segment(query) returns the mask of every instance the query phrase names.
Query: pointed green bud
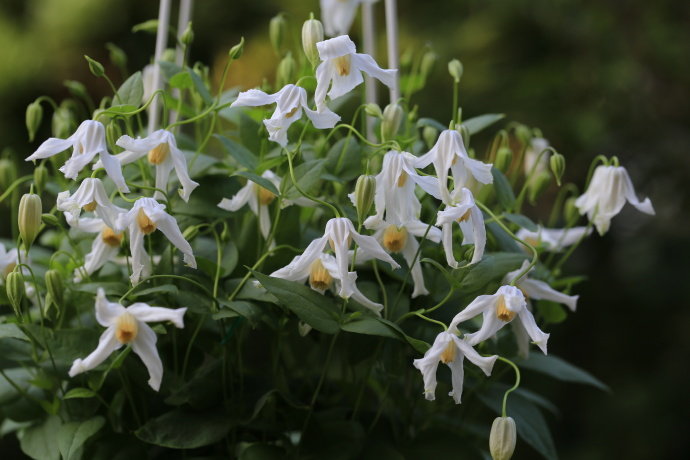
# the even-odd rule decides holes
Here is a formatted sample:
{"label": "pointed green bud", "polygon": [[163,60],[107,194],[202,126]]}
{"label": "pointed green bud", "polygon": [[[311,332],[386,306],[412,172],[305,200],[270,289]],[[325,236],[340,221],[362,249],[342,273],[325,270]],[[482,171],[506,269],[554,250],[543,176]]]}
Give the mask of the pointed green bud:
{"label": "pointed green bud", "polygon": [[59,220],[56,216],[52,214],[44,213],[41,217],[42,221],[45,225],[56,226],[60,225],[59,224]]}
{"label": "pointed green bud", "polygon": [[499,170],[504,173],[506,173],[510,167],[512,162],[513,154],[512,150],[509,148],[504,146],[499,148],[496,154],[496,158],[494,162],[494,166]]}
{"label": "pointed green bud", "polygon": [[88,92],[84,84],[78,81],[72,80],[65,80],[63,83],[65,87],[67,87],[70,93],[74,96],[80,98],[84,100],[88,100],[89,98]]}
{"label": "pointed green bud", "polygon": [[428,148],[431,149],[436,142],[437,138],[438,138],[439,132],[435,127],[429,126],[425,126],[422,132],[422,136]]}
{"label": "pointed green bud", "polygon": [[41,123],[43,115],[43,109],[39,101],[37,100],[27,106],[25,117],[25,120],[30,142],[33,142],[36,133]]}
{"label": "pointed green bud", "polygon": [[489,442],[490,452],[493,460],[508,460],[512,457],[516,444],[516,426],[514,420],[510,417],[498,417],[493,421],[490,433]]}
{"label": "pointed green bud", "polygon": [[232,60],[236,60],[240,58],[243,52],[244,42],[244,37],[241,37],[241,39],[239,43],[231,48],[228,53],[230,59]]}
{"label": "pointed green bud", "polygon": [[180,42],[186,46],[189,47],[192,43],[194,39],[194,33],[192,27],[192,22],[190,21],[187,25],[184,31],[180,37]]}
{"label": "pointed green bud", "polygon": [[89,68],[92,74],[97,77],[103,77],[105,74],[105,70],[102,64],[86,55],[84,55],[84,57],[87,61],[89,66]]}
{"label": "pointed green bud", "polygon": [[66,138],[70,136],[74,130],[76,126],[73,114],[68,104],[63,102],[54,112],[51,123],[53,136],[59,138]]}
{"label": "pointed green bud", "polygon": [[197,225],[193,225],[186,228],[184,232],[183,231],[183,236],[187,241],[191,241],[194,237],[198,235],[199,231],[199,229]]}
{"label": "pointed green bud", "polygon": [[564,204],[563,213],[567,227],[574,226],[580,216],[579,210],[575,204],[577,197],[571,197],[566,200]]}
{"label": "pointed green bud", "polygon": [[320,58],[316,44],[324,40],[323,24],[318,20],[312,18],[304,22],[302,29],[302,44],[304,52],[311,64],[315,66],[320,62]]}
{"label": "pointed green bud", "polygon": [[561,179],[565,169],[566,163],[564,156],[559,153],[553,153],[550,158],[550,167],[556,179],[558,186],[562,185],[561,184]]}
{"label": "pointed green bud", "polygon": [[42,163],[34,169],[33,180],[35,186],[37,190],[38,194],[42,193],[49,177],[48,169]]}
{"label": "pointed green bud", "polygon": [[403,68],[407,68],[411,66],[414,56],[414,51],[416,51],[412,48],[407,48],[401,53],[400,58],[400,67]]}
{"label": "pointed green bud", "polygon": [[375,118],[379,118],[379,119],[383,118],[383,114],[380,108],[377,103],[371,102],[366,104],[365,103],[364,109],[365,113],[370,116]]}
{"label": "pointed green bud", "polygon": [[399,130],[404,114],[402,109],[398,104],[395,103],[387,105],[384,109],[381,125],[381,137],[383,141],[385,141],[393,139]]}
{"label": "pointed green bud", "polygon": [[0,161],[0,193],[2,193],[9,188],[12,184],[17,178],[17,168],[14,162],[8,158],[2,158]]}
{"label": "pointed green bud", "polygon": [[59,308],[63,307],[64,297],[64,285],[62,277],[59,271],[54,269],[49,269],[45,274],[45,280],[47,291],[51,298],[54,304]]}
{"label": "pointed green bud", "polygon": [[550,184],[551,176],[546,170],[534,176],[530,183],[528,187],[529,191],[529,199],[531,203],[535,203],[536,199],[547,189]]}
{"label": "pointed green bud", "polygon": [[430,74],[435,66],[437,59],[437,55],[433,51],[429,50],[423,55],[420,66],[420,72],[425,80]]}
{"label": "pointed green bud", "polygon": [[448,64],[448,70],[450,74],[453,78],[456,83],[459,83],[463,73],[463,66],[461,62],[457,59],[452,59]]}
{"label": "pointed green bud", "polygon": [[295,60],[292,56],[292,52],[288,52],[286,56],[282,59],[278,66],[277,71],[276,78],[277,86],[281,88],[286,85],[293,82],[295,78],[297,70],[297,64]]}
{"label": "pointed green bud", "polygon": [[528,144],[529,145],[531,140],[533,136],[531,130],[527,126],[520,124],[515,129],[515,134],[518,139],[524,144]]}
{"label": "pointed green bud", "polygon": [[357,212],[359,222],[361,223],[368,214],[374,201],[376,186],[376,180],[374,176],[370,175],[361,175],[358,179],[356,183],[354,195],[354,201]]}
{"label": "pointed green bud", "polygon": [[35,239],[40,229],[42,217],[42,203],[39,195],[31,193],[23,195],[19,203],[18,218],[18,226],[21,238],[27,251]]}
{"label": "pointed green bud", "polygon": [[109,57],[111,62],[116,66],[121,69],[126,69],[127,63],[127,56],[125,52],[121,48],[116,45],[112,43],[108,43],[105,45],[109,52]]}
{"label": "pointed green bud", "polygon": [[13,308],[15,315],[19,316],[21,309],[21,302],[25,295],[24,279],[21,271],[16,269],[8,274],[5,281],[6,287],[6,293],[9,301]]}
{"label": "pointed green bud", "polygon": [[286,36],[287,36],[287,22],[283,13],[279,13],[270,20],[269,25],[269,35],[270,41],[276,54],[280,56],[282,54],[281,50]]}
{"label": "pointed green bud", "polygon": [[231,236],[230,228],[229,227],[225,221],[224,220],[223,226],[223,230],[221,233],[220,237],[222,241],[229,241]]}
{"label": "pointed green bud", "polygon": [[158,19],[151,19],[138,24],[137,24],[132,27],[132,32],[135,33],[141,31],[149,33],[156,34],[158,29],[158,23],[159,23]]}

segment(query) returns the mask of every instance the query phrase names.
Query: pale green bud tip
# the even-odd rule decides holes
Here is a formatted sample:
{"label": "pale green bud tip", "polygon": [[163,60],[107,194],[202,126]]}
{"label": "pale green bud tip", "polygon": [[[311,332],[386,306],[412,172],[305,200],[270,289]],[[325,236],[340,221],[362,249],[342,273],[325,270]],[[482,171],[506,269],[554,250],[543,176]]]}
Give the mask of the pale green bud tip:
{"label": "pale green bud tip", "polygon": [[496,159],[493,165],[503,173],[507,172],[511,165],[513,156],[513,153],[511,149],[507,147],[502,147],[498,149],[496,155]]}
{"label": "pale green bud tip", "polygon": [[199,229],[198,226],[194,225],[194,226],[187,227],[183,233],[183,238],[184,236],[185,240],[190,241],[199,233]]}
{"label": "pale green bud tip", "polygon": [[51,214],[46,213],[42,214],[42,222],[47,225],[56,226],[58,226],[59,222],[59,220],[56,216],[52,214]]}
{"label": "pale green bud tip", "polygon": [[42,120],[43,114],[43,108],[38,100],[27,106],[26,113],[26,118],[25,118],[27,130],[29,134],[29,141],[33,142],[36,133],[39,127]]}
{"label": "pale green bud tip", "polygon": [[432,51],[428,51],[423,55],[420,66],[420,71],[422,75],[426,78],[430,74],[434,67],[437,60],[437,55]]}
{"label": "pale green bud tip", "polygon": [[84,56],[88,63],[91,73],[97,77],[101,77],[104,76],[105,72],[104,68],[102,64],[86,55],[84,55]]}
{"label": "pale green bud tip", "polygon": [[294,81],[297,70],[297,64],[295,60],[289,51],[286,56],[282,59],[278,66],[277,71],[277,78],[278,86],[281,87],[285,86],[285,85]]}
{"label": "pale green bud tip", "polygon": [[14,162],[7,158],[2,158],[0,161],[0,192],[4,192],[17,178],[17,168]]}
{"label": "pale green bud tip", "polygon": [[270,41],[276,53],[280,55],[283,43],[285,38],[287,34],[287,22],[283,13],[281,13],[271,18],[269,25],[269,35]]}
{"label": "pale green bud tip", "polygon": [[370,175],[363,175],[358,178],[356,183],[354,195],[355,197],[355,206],[357,211],[359,222],[363,221],[365,216],[367,216],[374,200],[376,185],[376,180],[374,176]]}
{"label": "pale green bud tip", "polygon": [[42,204],[39,194],[24,194],[21,199],[19,204],[18,219],[18,224],[20,235],[25,246],[28,249],[35,239],[40,229],[42,217]]}
{"label": "pale green bud tip", "polygon": [[312,18],[304,22],[302,29],[302,44],[304,52],[313,66],[319,63],[320,59],[316,43],[324,40],[323,24],[318,20]]}
{"label": "pale green bud tip", "polygon": [[576,223],[580,216],[579,210],[575,204],[577,197],[569,197],[565,202],[563,212],[567,225],[570,226],[574,225]]}
{"label": "pale green bud tip", "polygon": [[529,188],[529,197],[531,202],[534,203],[539,196],[547,189],[550,184],[551,180],[551,176],[548,172],[544,171],[536,176],[531,182]]}
{"label": "pale green bud tip", "polygon": [[365,103],[364,110],[367,115],[368,115],[372,117],[379,118],[383,118],[383,114],[380,108],[376,103],[371,102],[366,104]]}
{"label": "pale green bud tip", "polygon": [[550,168],[554,175],[559,186],[560,186],[562,176],[565,170],[566,162],[564,156],[559,153],[553,153],[550,158]]}
{"label": "pale green bud tip", "polygon": [[17,316],[19,314],[21,302],[25,294],[24,279],[22,273],[16,269],[7,275],[5,282],[7,296]]}
{"label": "pale green bud tip", "polygon": [[429,149],[434,145],[438,137],[439,133],[438,129],[431,126],[425,126],[422,132],[422,135]]}
{"label": "pale green bud tip", "polygon": [[452,76],[456,83],[460,81],[463,73],[463,66],[461,62],[456,59],[452,59],[448,64],[448,70],[451,76]]}
{"label": "pale green bud tip", "polygon": [[516,426],[514,420],[510,417],[497,417],[493,422],[490,433],[489,442],[490,452],[493,460],[509,460],[512,456],[515,449],[516,441]]}
{"label": "pale green bud tip", "polygon": [[127,63],[127,57],[124,51],[113,43],[107,43],[106,47],[109,51],[110,55],[110,59],[112,63],[121,68],[125,68]]}
{"label": "pale green bud tip", "polygon": [[404,113],[401,107],[397,104],[389,104],[384,108],[381,126],[381,136],[384,141],[394,138],[400,127]]}
{"label": "pale green bud tip", "polygon": [[192,22],[190,21],[184,31],[180,37],[180,42],[186,46],[190,46],[194,39],[194,33],[192,27]]}
{"label": "pale green bud tip", "polygon": [[244,37],[241,37],[241,39],[239,43],[231,48],[228,54],[231,60],[236,60],[240,58],[243,52],[244,42]]}
{"label": "pale green bud tip", "polygon": [[46,167],[42,164],[34,169],[33,178],[34,184],[39,192],[43,191],[48,178],[48,171]]}
{"label": "pale green bud tip", "polygon": [[59,307],[63,305],[64,297],[64,285],[62,277],[58,270],[51,269],[46,272],[45,277],[46,288],[54,303]]}

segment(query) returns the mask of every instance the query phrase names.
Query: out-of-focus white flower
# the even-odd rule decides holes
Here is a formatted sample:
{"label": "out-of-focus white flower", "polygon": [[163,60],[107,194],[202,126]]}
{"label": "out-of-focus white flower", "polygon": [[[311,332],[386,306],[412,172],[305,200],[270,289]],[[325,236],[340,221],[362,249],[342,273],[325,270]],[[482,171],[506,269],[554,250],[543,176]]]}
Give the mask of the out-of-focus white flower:
{"label": "out-of-focus white flower", "polygon": [[373,3],[378,0],[320,0],[321,11],[321,15],[326,35],[330,36],[343,35],[348,33],[353,22],[358,8],[361,3]]}
{"label": "out-of-focus white flower", "polygon": [[289,127],[293,123],[301,118],[303,110],[317,129],[326,129],[331,128],[340,120],[340,116],[331,111],[325,105],[317,111],[310,110],[307,101],[306,89],[292,84],[288,84],[274,94],[268,94],[256,89],[240,93],[230,107],[245,106],[261,106],[276,103],[276,109],[270,118],[263,121],[269,133],[269,140],[276,142],[284,147],[288,144],[287,134]]}
{"label": "out-of-focus white flower", "polygon": [[125,308],[120,304],[108,301],[102,288],[99,287],[95,304],[96,318],[99,324],[107,328],[101,335],[97,348],[84,359],[79,358],[74,361],[69,371],[70,378],[95,368],[105,360],[111,353],[124,345],[131,344],[132,350],[139,356],[149,372],[149,384],[155,391],[159,390],[163,374],[163,366],[156,347],[157,338],[155,332],[145,323],[169,321],[179,328],[184,328],[183,318],[187,308],[172,309],[160,307],[154,307],[144,303],[135,303]]}
{"label": "out-of-focus white flower", "polygon": [[620,166],[608,166],[600,165],[595,170],[588,188],[584,194],[577,198],[575,204],[581,215],[587,214],[588,219],[595,225],[600,235],[604,234],[608,231],[610,220],[620,212],[626,201],[642,212],[651,215],[655,214],[650,198],[646,198],[641,202],[637,197],[632,182],[625,168]]}
{"label": "out-of-focus white flower", "polygon": [[75,180],[79,172],[99,154],[101,164],[121,192],[129,192],[123,176],[119,160],[108,153],[105,136],[105,129],[102,123],[92,120],[84,120],[73,135],[66,139],[50,138],[42,143],[36,151],[25,160],[30,161],[47,158],[58,154],[71,147],[73,151],[71,156],[59,170],[64,173],[65,177]]}
{"label": "out-of-focus white flower", "polygon": [[536,323],[532,314],[526,306],[526,300],[522,291],[514,286],[505,285],[500,287],[495,294],[478,296],[463,310],[454,317],[449,327],[449,331],[456,331],[459,324],[483,313],[483,320],[481,328],[475,333],[465,335],[464,339],[473,346],[495,335],[497,331],[516,317],[520,325],[531,339],[539,346],[543,353],[547,354],[547,342],[550,335],[540,330]]}
{"label": "out-of-focus white flower", "polygon": [[57,197],[57,210],[64,212],[67,222],[72,226],[76,225],[81,213],[82,209],[89,212],[93,212],[107,225],[112,228],[116,219],[118,214],[126,210],[116,207],[110,200],[100,179],[94,178],[85,178],[73,195],[68,191],[60,192]]}
{"label": "out-of-focus white flower", "polygon": [[131,210],[118,216],[114,231],[120,232],[127,228],[129,232],[132,272],[130,279],[133,284],[137,284],[142,276],[146,277],[151,273],[150,259],[144,247],[144,236],[153,232],[157,229],[161,231],[171,243],[183,253],[183,260],[189,267],[196,268],[196,263],[191,246],[184,238],[175,219],[165,211],[165,206],[150,198],[144,197],[138,199],[134,204]]}
{"label": "out-of-focus white flower", "polygon": [[348,271],[349,258],[348,249],[354,239],[359,247],[358,254],[364,257],[375,258],[389,263],[394,268],[400,268],[395,261],[380,245],[374,237],[358,234],[349,218],[332,218],[327,222],[324,235],[312,241],[307,247],[302,255],[295,257],[289,265],[270,275],[290,280],[294,277],[302,277],[305,272],[309,272],[312,265],[317,259],[320,259],[328,243],[335,254],[335,268],[333,277],[340,280],[339,296],[343,298],[350,298],[357,289],[355,284],[357,273]]}
{"label": "out-of-focus white flower", "polygon": [[155,64],[147,64],[142,70],[143,93],[142,100],[142,104],[145,104],[153,95],[156,87],[155,82]]}
{"label": "out-of-focus white flower", "polygon": [[456,404],[460,404],[463,387],[464,377],[463,361],[465,357],[480,368],[487,376],[491,375],[493,366],[498,356],[483,357],[465,340],[459,339],[455,333],[449,330],[438,334],[433,344],[421,359],[414,359],[413,364],[422,373],[424,384],[424,394],[426,399],[431,401],[435,400],[435,391],[437,384],[436,373],[439,362],[446,364],[451,369],[452,391],[448,394],[454,398]]}
{"label": "out-of-focus white flower", "polygon": [[397,69],[381,69],[371,55],[356,53],[356,46],[346,34],[317,43],[317,48],[322,61],[316,69],[317,86],[315,92],[315,103],[319,111],[325,110],[325,104],[326,96],[335,99],[349,92],[363,82],[362,71],[380,81],[387,86],[392,87],[395,83]]}
{"label": "out-of-focus white flower", "polygon": [[525,176],[529,176],[534,166],[535,169],[532,177],[536,177],[540,173],[547,171],[549,163],[549,152],[545,153],[540,157],[541,152],[549,147],[549,141],[540,137],[535,137],[530,140],[530,146],[525,150],[523,162],[523,168]]}
{"label": "out-of-focus white flower", "polygon": [[458,222],[463,234],[463,244],[474,244],[473,256],[470,265],[480,261],[483,256],[486,240],[486,232],[482,212],[477,206],[470,190],[462,186],[460,189],[456,188],[450,196],[450,200],[444,210],[438,212],[436,225],[442,227],[444,249],[448,265],[453,268],[458,268],[458,262],[454,259],[452,235],[453,231],[453,222]]}
{"label": "out-of-focus white flower", "polygon": [[522,228],[515,234],[518,238],[535,247],[541,246],[545,251],[555,252],[559,251],[578,242],[583,236],[591,234],[592,229],[582,226],[563,229],[550,229],[539,226],[535,232]]}
{"label": "out-of-focus white flower", "polygon": [[80,282],[84,274],[91,275],[105,265],[106,262],[114,260],[119,252],[124,234],[123,232],[116,232],[100,218],[79,218],[72,227],[88,233],[96,233],[97,235],[93,240],[90,252],[85,256],[84,265],[76,268],[74,271],[74,282]]}
{"label": "out-of-focus white flower", "polygon": [[451,202],[450,193],[448,187],[448,171],[451,170],[454,181],[454,189],[468,186],[468,179],[472,177],[482,184],[488,184],[493,182],[491,171],[492,165],[470,158],[465,148],[462,137],[457,130],[445,130],[440,134],[436,143],[429,152],[417,159],[415,166],[419,168],[423,168],[433,163],[438,180],[439,190],[442,200],[447,204]]}
{"label": "out-of-focus white flower", "polygon": [[18,253],[16,248],[13,248],[8,251],[5,247],[4,244],[0,243],[0,281],[4,281],[8,274],[13,271],[17,264],[18,260]]}

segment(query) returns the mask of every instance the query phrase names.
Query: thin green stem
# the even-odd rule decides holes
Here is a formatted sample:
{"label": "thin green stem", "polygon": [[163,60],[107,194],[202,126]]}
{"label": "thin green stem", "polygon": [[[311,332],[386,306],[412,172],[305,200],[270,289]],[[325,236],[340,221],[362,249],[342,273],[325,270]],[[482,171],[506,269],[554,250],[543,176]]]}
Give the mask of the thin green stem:
{"label": "thin green stem", "polygon": [[314,409],[315,404],[317,400],[323,383],[328,370],[334,346],[339,334],[339,331],[333,335],[327,353],[326,359],[324,364],[322,370],[317,386],[312,396],[310,403],[309,409],[306,417],[301,431],[303,436],[305,433],[307,428]]}
{"label": "thin green stem", "polygon": [[0,195],[0,202],[1,202],[6,198],[11,195],[14,190],[20,185],[24,182],[26,182],[33,179],[33,175],[28,175],[17,179],[8,187],[2,195]]}
{"label": "thin green stem", "polygon": [[331,209],[337,219],[342,216],[341,215],[337,208],[333,205],[329,203],[312,196],[304,191],[300,186],[297,181],[295,177],[292,159],[292,153],[287,150],[287,155],[290,175],[292,182],[295,187],[304,197]]}
{"label": "thin green stem", "polygon": [[498,355],[498,359],[510,365],[514,370],[516,374],[516,380],[514,385],[504,393],[502,405],[502,417],[507,417],[506,407],[507,405],[507,399],[509,394],[514,391],[519,387],[521,379],[520,371],[517,365],[512,361],[508,359]]}

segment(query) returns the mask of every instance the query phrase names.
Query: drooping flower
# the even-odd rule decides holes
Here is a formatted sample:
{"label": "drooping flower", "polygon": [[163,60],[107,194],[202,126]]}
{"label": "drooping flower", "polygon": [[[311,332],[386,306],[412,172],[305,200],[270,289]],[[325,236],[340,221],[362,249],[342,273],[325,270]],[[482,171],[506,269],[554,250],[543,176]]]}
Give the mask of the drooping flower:
{"label": "drooping flower", "polygon": [[151,271],[150,259],[144,247],[144,235],[148,235],[157,229],[161,231],[171,243],[183,253],[183,260],[189,267],[196,268],[196,263],[191,246],[184,238],[175,219],[165,211],[165,206],[150,198],[144,197],[138,199],[134,204],[131,210],[118,216],[114,232],[120,232],[127,228],[129,232],[132,272],[130,279],[133,284],[137,284],[142,276],[148,276]]}
{"label": "drooping flower", "polygon": [[470,265],[479,262],[483,256],[486,243],[486,231],[482,213],[476,204],[470,189],[463,187],[454,190],[444,210],[438,212],[436,225],[441,226],[443,235],[442,239],[448,265],[453,268],[457,268],[458,264],[453,253],[453,223],[458,222],[463,235],[463,244],[474,244],[473,256]]}
{"label": "drooping flower", "polygon": [[426,399],[431,401],[435,400],[435,391],[437,384],[436,373],[439,362],[446,364],[451,369],[452,391],[448,394],[454,398],[456,404],[460,404],[463,387],[464,377],[463,361],[465,357],[480,368],[487,376],[491,375],[493,366],[498,356],[482,357],[468,341],[460,339],[452,330],[439,333],[433,344],[421,359],[414,359],[413,364],[422,373],[424,384],[424,394]]}
{"label": "drooping flower", "polygon": [[269,133],[269,140],[273,141],[284,147],[288,144],[287,133],[292,123],[300,119],[303,110],[317,129],[326,129],[331,128],[340,120],[339,116],[324,106],[317,111],[311,110],[308,105],[306,92],[304,88],[292,84],[288,84],[274,94],[268,94],[256,89],[240,93],[230,107],[245,106],[261,106],[276,103],[276,109],[270,118],[263,121]]}
{"label": "drooping flower", "polygon": [[372,3],[378,0],[320,0],[321,15],[326,35],[331,36],[348,34],[350,28],[356,15],[357,9],[361,3]]}
{"label": "drooping flower", "polygon": [[591,234],[592,229],[582,226],[563,229],[550,229],[539,226],[534,232],[524,228],[519,229],[516,236],[532,246],[537,247],[542,247],[545,251],[555,252],[559,251],[578,242],[583,236]]}
{"label": "drooping flower", "polygon": [[317,43],[317,48],[322,61],[316,69],[317,86],[315,92],[315,100],[318,111],[325,110],[325,104],[326,96],[335,99],[349,92],[363,82],[362,71],[380,81],[387,86],[392,87],[395,83],[397,69],[381,69],[371,55],[356,53],[356,45],[346,34]]}
{"label": "drooping flower", "polygon": [[8,251],[5,247],[3,243],[0,242],[0,281],[2,281],[6,278],[9,273],[13,271],[16,266],[18,262],[18,253],[16,248],[13,248]]}
{"label": "drooping flower", "polygon": [[71,156],[59,170],[64,173],[66,178],[75,180],[79,172],[99,154],[101,164],[121,192],[129,192],[123,176],[120,161],[108,153],[105,136],[105,129],[102,123],[92,120],[84,120],[72,136],[66,139],[50,138],[42,143],[36,151],[25,160],[30,161],[52,157],[71,147],[73,151]]}
{"label": "drooping flower", "polygon": [[57,197],[57,210],[64,212],[67,222],[71,225],[76,224],[81,214],[82,210],[93,212],[110,227],[114,227],[114,223],[117,215],[126,210],[116,207],[109,199],[104,186],[100,179],[94,178],[85,178],[73,195],[68,191],[60,192]]}
{"label": "drooping flower", "polygon": [[124,232],[116,232],[100,218],[80,218],[71,226],[87,233],[96,233],[97,235],[93,240],[90,252],[85,255],[84,265],[76,268],[74,271],[74,282],[80,282],[84,273],[91,275],[102,267],[109,261],[113,260],[119,252],[124,234]]}
{"label": "drooping flower", "polygon": [[642,212],[651,215],[655,214],[650,198],[646,198],[641,202],[637,197],[632,182],[625,168],[620,166],[610,166],[600,165],[595,170],[587,190],[575,201],[575,205],[579,210],[581,215],[587,214],[588,219],[595,225],[600,235],[604,234],[608,231],[610,220],[620,212],[626,201]]}
{"label": "drooping flower", "polygon": [[95,368],[105,360],[111,353],[124,345],[131,344],[132,349],[141,359],[148,371],[149,375],[148,383],[155,391],[159,390],[163,374],[163,366],[156,347],[157,338],[155,332],[145,323],[169,321],[179,328],[184,328],[184,315],[187,308],[174,309],[151,306],[145,303],[135,303],[125,308],[120,304],[108,301],[102,288],[98,288],[95,306],[97,322],[107,328],[101,335],[97,348],[84,359],[79,358],[74,361],[69,371],[70,378]]}
{"label": "drooping flower", "polygon": [[547,171],[549,163],[549,153],[540,154],[549,147],[549,141],[540,137],[534,137],[530,140],[530,144],[525,151],[523,162],[523,169],[525,176],[529,176],[534,167],[534,175],[531,177],[536,177],[539,173]]}
{"label": "drooping flower", "polygon": [[454,181],[454,189],[466,187],[470,176],[482,184],[488,184],[493,182],[493,177],[491,173],[492,164],[487,164],[475,159],[470,158],[465,148],[461,134],[456,130],[445,130],[440,134],[436,143],[429,152],[417,159],[415,166],[422,169],[432,163],[438,178],[439,191],[444,203],[450,203],[451,199],[448,187],[448,171],[451,170]]}
{"label": "drooping flower", "polygon": [[343,298],[350,298],[357,289],[355,283],[357,272],[349,272],[348,267],[350,259],[348,251],[353,239],[359,247],[358,253],[366,257],[375,258],[389,263],[394,269],[400,266],[385,251],[373,237],[359,234],[355,229],[351,221],[347,218],[332,218],[327,222],[323,236],[312,241],[300,256],[294,258],[292,262],[282,269],[278,270],[281,278],[292,279],[289,277],[301,277],[324,252],[329,244],[335,255],[336,268],[334,272],[340,283],[338,295]]}
{"label": "drooping flower", "polygon": [[537,344],[545,355],[547,351],[547,342],[550,335],[540,330],[532,314],[526,306],[526,300],[522,291],[514,286],[504,285],[499,288],[495,294],[478,296],[463,310],[454,317],[449,327],[449,331],[456,331],[459,324],[483,313],[482,326],[477,332],[465,335],[464,339],[473,346],[495,335],[503,326],[516,318],[520,325],[531,339]]}

